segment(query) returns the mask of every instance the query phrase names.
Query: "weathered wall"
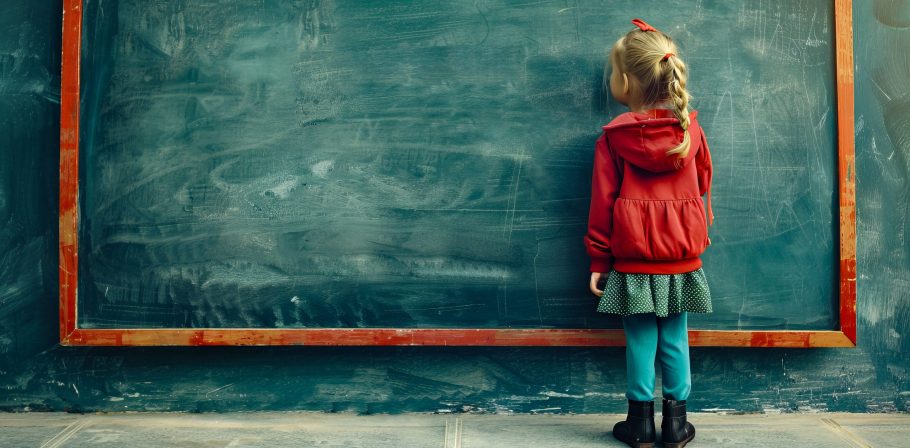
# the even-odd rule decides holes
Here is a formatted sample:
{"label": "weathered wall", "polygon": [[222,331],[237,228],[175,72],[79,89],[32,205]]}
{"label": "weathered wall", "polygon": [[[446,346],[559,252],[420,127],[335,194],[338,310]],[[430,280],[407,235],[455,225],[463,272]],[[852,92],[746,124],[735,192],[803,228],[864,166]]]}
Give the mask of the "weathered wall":
{"label": "weathered wall", "polygon": [[[196,411],[277,410],[293,409],[368,412],[434,411],[617,412],[624,411],[624,360],[622,348],[400,347],[146,348],[64,348],[57,346],[57,233],[56,229],[61,5],[57,2],[9,0],[0,19],[0,399],[0,410],[179,410]],[[910,277],[907,230],[910,201],[910,86],[905,75],[910,71],[910,4],[908,0],[855,1],[857,195],[858,209],[858,349],[748,349],[692,348],[694,389],[689,404],[695,410],[777,411],[812,410],[871,412],[909,410]]]}

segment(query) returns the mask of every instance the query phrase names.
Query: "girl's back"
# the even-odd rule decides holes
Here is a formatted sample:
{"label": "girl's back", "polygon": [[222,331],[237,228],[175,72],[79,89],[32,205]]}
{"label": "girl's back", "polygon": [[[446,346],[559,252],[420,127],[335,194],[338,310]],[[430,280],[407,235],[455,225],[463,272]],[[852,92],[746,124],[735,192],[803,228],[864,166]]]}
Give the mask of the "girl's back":
{"label": "girl's back", "polygon": [[697,121],[697,111],[690,112],[688,132],[692,141],[685,157],[667,156],[667,152],[683,140],[683,130],[673,112],[665,109],[654,109],[644,113],[629,112],[621,115],[604,127],[604,133],[595,151],[606,151],[615,168],[598,170],[594,175],[602,178],[595,180],[596,188],[606,185],[619,184],[620,188],[612,205],[612,217],[605,217],[611,205],[592,206],[591,222],[612,222],[613,229],[610,235],[614,268],[621,272],[674,273],[688,272],[701,267],[700,255],[708,245],[705,209],[700,197],[707,192],[710,173],[710,159],[703,133]]}

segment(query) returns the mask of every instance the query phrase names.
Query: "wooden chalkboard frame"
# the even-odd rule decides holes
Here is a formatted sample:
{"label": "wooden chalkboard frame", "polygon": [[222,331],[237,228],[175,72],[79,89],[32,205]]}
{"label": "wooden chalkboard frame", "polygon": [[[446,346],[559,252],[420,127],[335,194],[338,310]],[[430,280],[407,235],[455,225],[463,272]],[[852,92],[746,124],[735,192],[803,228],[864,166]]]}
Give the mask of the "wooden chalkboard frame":
{"label": "wooden chalkboard frame", "polygon": [[[484,346],[624,346],[625,342],[622,329],[601,329],[417,328],[301,328],[297,329],[209,328],[188,329],[166,328],[80,329],[77,318],[78,253],[78,232],[80,73],[82,26],[82,0],[64,0],[60,145],[59,265],[60,337],[62,346],[139,346],[268,345],[435,345]],[[835,16],[839,210],[840,248],[839,283],[839,330],[761,331],[689,330],[690,346],[806,347],[856,347],[856,247],[855,214],[854,103],[852,0],[833,0]]]}

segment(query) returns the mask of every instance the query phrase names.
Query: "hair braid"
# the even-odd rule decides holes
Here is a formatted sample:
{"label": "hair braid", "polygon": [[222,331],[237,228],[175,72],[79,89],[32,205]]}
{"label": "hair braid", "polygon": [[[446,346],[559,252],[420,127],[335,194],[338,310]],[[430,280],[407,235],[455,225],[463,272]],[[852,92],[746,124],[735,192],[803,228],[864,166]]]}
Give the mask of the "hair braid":
{"label": "hair braid", "polygon": [[674,114],[680,120],[680,125],[684,131],[684,137],[682,142],[676,147],[668,151],[667,154],[678,154],[680,159],[685,158],[688,154],[690,147],[690,139],[688,128],[690,124],[688,104],[691,97],[686,89],[686,83],[687,77],[686,68],[682,61],[674,56],[672,56],[666,60],[670,70],[670,79],[667,90],[668,96],[674,107]]}

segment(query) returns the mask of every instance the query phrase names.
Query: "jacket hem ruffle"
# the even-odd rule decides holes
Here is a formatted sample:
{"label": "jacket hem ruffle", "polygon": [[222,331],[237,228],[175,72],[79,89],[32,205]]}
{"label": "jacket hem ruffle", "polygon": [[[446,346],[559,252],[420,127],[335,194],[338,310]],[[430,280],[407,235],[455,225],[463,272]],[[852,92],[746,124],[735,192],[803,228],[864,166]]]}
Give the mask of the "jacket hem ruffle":
{"label": "jacket hem ruffle", "polygon": [[652,260],[616,258],[613,263],[613,267],[617,272],[630,273],[653,274],[678,274],[690,272],[698,269],[702,267],[702,262],[699,256],[693,258],[674,260]]}

